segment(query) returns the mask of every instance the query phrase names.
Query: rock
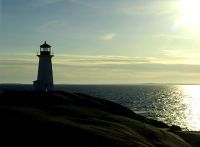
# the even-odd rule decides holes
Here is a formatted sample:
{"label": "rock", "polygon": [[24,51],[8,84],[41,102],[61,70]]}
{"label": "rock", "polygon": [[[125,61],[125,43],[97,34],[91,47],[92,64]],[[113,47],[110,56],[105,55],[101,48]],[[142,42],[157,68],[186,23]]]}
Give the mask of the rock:
{"label": "rock", "polygon": [[181,128],[179,126],[173,125],[170,127],[170,131],[174,131],[172,132],[177,131],[181,131]]}
{"label": "rock", "polygon": [[189,147],[190,145],[181,138],[173,133],[166,131],[170,128],[166,124],[145,118],[118,104],[105,100],[78,93],[54,92],[50,93],[30,92],[23,91],[19,92],[7,91],[0,95],[0,114],[1,118],[0,125],[2,140],[0,144],[5,145],[13,144],[18,145],[27,145],[27,143],[37,146],[42,145],[46,146],[48,145],[63,146],[63,144],[67,146],[83,146],[100,147],[104,146],[127,147],[135,146],[144,147],[150,146],[153,147],[160,146],[165,147],[180,146]]}

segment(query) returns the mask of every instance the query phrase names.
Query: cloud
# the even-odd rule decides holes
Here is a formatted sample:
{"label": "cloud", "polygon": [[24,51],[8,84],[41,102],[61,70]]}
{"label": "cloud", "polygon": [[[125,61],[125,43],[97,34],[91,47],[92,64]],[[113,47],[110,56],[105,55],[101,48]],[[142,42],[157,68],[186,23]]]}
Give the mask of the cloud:
{"label": "cloud", "polygon": [[2,7],[2,0],[0,0],[0,39],[2,36],[1,37],[2,34],[2,16],[3,12]]}
{"label": "cloud", "polygon": [[194,52],[196,51],[191,52],[187,52],[183,50],[174,49],[170,49],[168,50],[163,50],[163,54],[164,56],[162,60],[160,60],[160,63],[163,64],[172,64],[189,65],[200,65],[200,54],[198,51]]}
{"label": "cloud", "polygon": [[167,50],[163,50],[164,55],[172,58],[182,58],[183,60],[186,59],[194,59],[192,60],[197,59],[199,59],[200,57],[200,53],[198,52],[194,52],[194,50],[191,54],[191,52],[186,52],[183,50],[173,49],[169,49]]}
{"label": "cloud", "polygon": [[183,73],[199,73],[200,71],[199,65],[194,64],[178,63],[173,63],[169,62],[159,61],[148,59],[115,59],[111,58],[113,59],[82,59],[78,60],[74,59],[73,62],[70,58],[67,62],[67,60],[54,60],[53,62],[55,66],[55,67],[59,67],[65,69],[69,68],[70,69],[84,71],[86,68],[88,73],[90,71],[106,72],[104,71],[111,72],[113,71],[118,72],[124,73],[131,72],[144,72],[144,74],[148,72],[153,72],[162,73],[167,72],[165,73],[171,72],[171,73],[175,72],[180,74]]}
{"label": "cloud", "polygon": [[158,82],[167,82],[165,83],[174,82],[172,83],[178,82],[197,83],[198,81],[199,80],[194,81],[194,78],[199,79],[200,79],[200,75],[199,74],[200,70],[197,65],[184,65],[156,64],[128,64],[122,65],[116,64],[112,65],[106,64],[99,66],[101,65],[89,66],[85,67],[85,66],[71,66],[67,64],[63,65],[59,64],[60,65],[56,64],[55,66],[54,64],[54,70],[57,81],[57,82],[61,83],[65,83],[66,81],[69,83],[74,83],[78,84],[82,83],[93,84],[118,83],[116,84],[123,83],[131,83],[129,84],[138,83],[144,83],[149,82],[153,83]]}
{"label": "cloud", "polygon": [[190,35],[191,34],[179,33],[169,33],[171,34],[167,33],[169,34],[161,34],[153,35],[153,37],[158,38],[164,39],[167,40],[181,40],[186,41],[194,39],[194,36]]}
{"label": "cloud", "polygon": [[106,55],[98,56],[90,56],[72,55],[57,55],[57,59],[56,57],[55,62],[57,64],[65,64],[75,66],[93,66],[110,65],[117,65],[134,64],[151,63],[153,63],[156,59],[153,57],[135,57],[117,56],[104,56]]}
{"label": "cloud", "polygon": [[176,14],[177,10],[177,0],[170,0],[166,1],[156,0],[151,1],[147,0],[143,0],[139,1],[133,1],[133,3],[129,2],[129,3],[120,4],[119,8],[118,6],[118,11],[122,13],[122,14],[129,15],[152,15],[169,14]]}
{"label": "cloud", "polygon": [[84,7],[95,9],[98,9],[102,6],[97,5],[96,2],[98,1],[83,0],[85,1],[81,0],[69,0],[70,2],[80,5]]}
{"label": "cloud", "polygon": [[129,0],[125,1],[117,0],[106,1],[106,2],[102,0],[103,1],[81,0],[69,0],[69,1],[83,6],[84,7],[95,9],[95,11],[99,11],[102,13],[106,12],[106,14],[108,13],[124,15],[131,15],[129,16],[136,15],[149,15],[172,14],[176,14],[177,10],[177,4],[179,0],[169,0],[165,1],[159,0]]}
{"label": "cloud", "polygon": [[[188,53],[181,50],[174,50],[170,49],[172,50],[163,50],[163,55],[165,56],[159,57],[136,57],[120,56],[98,55],[89,55],[57,54],[56,53],[55,58],[52,59],[54,64],[57,65],[61,66],[82,67],[102,67],[109,66],[107,67],[117,66],[121,68],[126,67],[136,66],[142,68],[147,69],[152,67],[153,68],[156,66],[168,65],[172,67],[172,65],[200,65],[200,60],[199,62],[200,54],[200,53]],[[22,54],[14,53],[10,54],[6,53],[2,53],[0,56],[0,62],[1,66],[11,65],[36,64],[38,63],[38,58],[35,57],[35,54],[27,53]]]}
{"label": "cloud", "polygon": [[113,40],[116,36],[116,34],[114,33],[106,33],[108,34],[104,34],[103,36],[100,36],[100,39],[106,41],[108,41]]}
{"label": "cloud", "polygon": [[185,53],[181,50],[173,49],[169,50],[163,50],[165,56],[173,57],[177,58],[178,57],[184,57],[186,56],[182,54]]}
{"label": "cloud", "polygon": [[[153,57],[135,57],[119,56],[99,55],[89,56],[91,55],[69,55],[57,54],[53,60],[54,64],[60,65],[79,66],[92,66],[111,65],[116,65],[135,64],[154,63],[157,59]],[[2,53],[0,56],[0,65],[14,65],[31,64],[35,64],[38,62],[38,58],[35,57],[35,54],[27,53],[20,54],[18,53],[11,53],[13,54],[6,53]]]}
{"label": "cloud", "polygon": [[141,66],[141,68],[148,68],[148,66],[142,67],[142,65],[150,65],[150,67],[155,67],[152,65],[200,65],[200,53],[191,53],[185,52],[181,50],[174,50],[170,49],[172,50],[163,50],[163,55],[159,57],[138,57],[118,56],[108,56],[104,55],[100,56],[96,55],[95,56],[69,55],[56,55],[56,59],[55,57],[54,62],[55,64],[71,66],[87,67],[110,66],[118,66],[122,67],[128,65],[132,66],[131,65],[135,66],[136,65]]}
{"label": "cloud", "polygon": [[[166,53],[165,58],[161,57],[131,57],[123,56],[89,55],[86,56],[82,55],[73,55],[57,54],[53,59],[53,66],[55,79],[56,83],[103,83],[115,83],[156,82],[176,82],[185,81],[189,83],[192,82],[199,82],[192,79],[200,79],[200,75],[199,74],[200,70],[199,65],[192,64],[192,62],[185,62],[188,60],[180,56],[177,60],[175,55],[183,52],[167,50],[163,52]],[[19,82],[30,83],[36,78],[38,65],[38,58],[36,58],[34,54],[16,54],[9,55],[11,54],[0,54],[0,82]],[[197,59],[192,58],[193,61]],[[173,57],[170,55],[173,54]]]}
{"label": "cloud", "polygon": [[32,2],[32,6],[35,7],[41,7],[53,4],[63,1],[64,0],[33,0]]}
{"label": "cloud", "polygon": [[53,21],[48,21],[39,26],[36,31],[40,33],[52,33],[59,32],[59,33],[63,32],[63,29],[65,29],[67,24],[66,23],[66,22],[55,20],[51,20]]}

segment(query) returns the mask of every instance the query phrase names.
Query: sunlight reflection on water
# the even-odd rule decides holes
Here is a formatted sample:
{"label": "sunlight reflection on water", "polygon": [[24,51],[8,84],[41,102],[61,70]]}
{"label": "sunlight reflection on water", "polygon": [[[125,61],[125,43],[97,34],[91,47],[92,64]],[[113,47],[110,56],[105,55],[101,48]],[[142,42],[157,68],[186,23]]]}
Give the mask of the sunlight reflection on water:
{"label": "sunlight reflection on water", "polygon": [[186,86],[182,86],[183,91],[184,89],[185,96],[183,100],[183,101],[186,105],[187,107],[185,111],[186,121],[185,121],[189,130],[200,130],[200,85],[188,85]]}
{"label": "sunlight reflection on water", "polygon": [[191,130],[200,131],[200,85],[180,85],[176,86],[169,86],[162,89],[158,92],[159,91],[153,93],[154,97],[157,92],[157,95],[153,104],[152,108],[150,108],[146,115],[148,117],[162,121],[170,125],[177,125],[181,127],[186,130]]}
{"label": "sunlight reflection on water", "polygon": [[90,85],[86,86],[74,85],[62,85],[56,87],[61,90],[61,89],[65,90],[69,92],[76,92],[85,93],[94,96],[106,99],[123,105],[127,107],[135,112],[147,117],[157,120],[162,121],[169,125],[177,125],[186,130],[196,131],[200,131],[200,85],[113,85],[107,86],[103,85],[99,86]]}
{"label": "sunlight reflection on water", "polygon": [[[200,85],[180,85],[176,86],[168,86],[163,89],[159,90],[158,90],[152,94],[154,98],[155,96],[153,106],[150,106],[149,109],[145,115],[145,116],[162,121],[170,125],[177,125],[181,127],[186,130],[200,131]],[[157,92],[157,97],[156,95]]]}

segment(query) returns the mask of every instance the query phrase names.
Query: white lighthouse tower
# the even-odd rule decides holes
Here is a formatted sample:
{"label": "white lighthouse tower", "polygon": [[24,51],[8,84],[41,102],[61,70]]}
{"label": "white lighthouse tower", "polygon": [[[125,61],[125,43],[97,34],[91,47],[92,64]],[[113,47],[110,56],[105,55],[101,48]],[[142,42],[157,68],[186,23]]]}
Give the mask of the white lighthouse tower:
{"label": "white lighthouse tower", "polygon": [[46,40],[40,47],[40,53],[36,55],[39,57],[39,62],[38,71],[37,80],[33,82],[34,88],[37,91],[53,91],[54,86],[53,82],[53,78],[52,63],[51,59],[54,55],[51,52],[51,46],[46,43]]}

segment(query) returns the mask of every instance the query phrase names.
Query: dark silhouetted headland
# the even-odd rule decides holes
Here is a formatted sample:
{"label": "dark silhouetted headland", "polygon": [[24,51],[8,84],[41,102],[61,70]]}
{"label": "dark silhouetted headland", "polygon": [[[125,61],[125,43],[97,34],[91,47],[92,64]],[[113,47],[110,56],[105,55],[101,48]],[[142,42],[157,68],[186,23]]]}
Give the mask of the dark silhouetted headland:
{"label": "dark silhouetted headland", "polygon": [[[148,119],[142,116],[136,114],[130,110],[118,104],[86,95],[78,93],[73,94],[64,92],[51,92],[47,93],[43,92],[11,91],[5,91],[0,93],[0,113],[1,119],[0,123],[1,137],[0,145],[27,145],[25,146],[33,145],[42,146],[40,145],[71,146],[104,147],[105,146],[121,147],[140,146],[138,147],[156,146],[173,147],[171,146],[189,147],[190,145],[180,137],[174,134],[173,131],[181,132],[179,127],[170,127],[164,123]],[[193,140],[194,145],[198,143],[198,140]],[[184,133],[180,134],[180,136],[185,137]],[[194,137],[199,137],[198,134]]]}

